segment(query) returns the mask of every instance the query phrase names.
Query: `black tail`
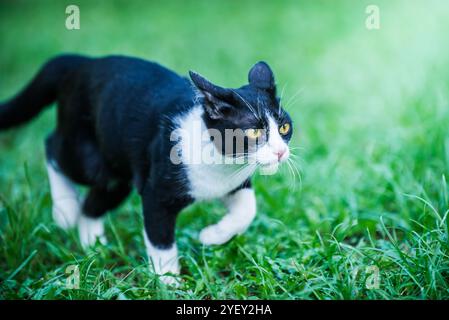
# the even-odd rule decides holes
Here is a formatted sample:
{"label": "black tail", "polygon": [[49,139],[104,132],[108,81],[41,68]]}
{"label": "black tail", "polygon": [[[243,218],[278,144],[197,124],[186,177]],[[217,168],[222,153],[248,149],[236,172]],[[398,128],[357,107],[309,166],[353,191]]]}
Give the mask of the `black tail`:
{"label": "black tail", "polygon": [[54,58],[47,62],[41,69],[30,83],[19,93],[15,97],[3,104],[0,103],[0,130],[8,129],[26,122],[30,120],[46,107],[56,100],[58,93],[58,89],[64,77],[70,72],[76,69],[89,58],[75,55],[63,55]]}

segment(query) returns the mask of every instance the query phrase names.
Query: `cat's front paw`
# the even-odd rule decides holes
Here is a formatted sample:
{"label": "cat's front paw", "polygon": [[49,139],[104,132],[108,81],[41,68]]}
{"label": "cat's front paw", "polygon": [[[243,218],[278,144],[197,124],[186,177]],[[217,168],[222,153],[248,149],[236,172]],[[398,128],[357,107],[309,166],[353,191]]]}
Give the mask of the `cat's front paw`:
{"label": "cat's front paw", "polygon": [[81,212],[79,203],[77,199],[63,199],[54,202],[52,210],[52,215],[55,222],[62,229],[66,230],[76,225],[79,218]]}
{"label": "cat's front paw", "polygon": [[215,224],[204,228],[200,233],[199,235],[199,239],[202,244],[207,245],[220,245],[225,243],[229,241],[235,234],[235,233],[225,231],[220,228],[219,225]]}
{"label": "cat's front paw", "polygon": [[181,282],[176,276],[172,275],[162,275],[164,276],[160,276],[159,280],[166,285],[169,286],[176,288],[180,287],[181,286]]}
{"label": "cat's front paw", "polygon": [[180,285],[180,281],[177,276],[180,274],[180,266],[178,261],[176,257],[175,259],[172,259],[167,262],[154,265],[152,271],[159,275],[159,280],[166,285],[171,285],[169,286],[177,287]]}
{"label": "cat's front paw", "polygon": [[83,248],[87,249],[95,244],[98,239],[101,244],[105,245],[108,242],[104,234],[104,230],[103,219],[99,218],[95,219],[81,215],[78,222],[78,227],[80,242]]}

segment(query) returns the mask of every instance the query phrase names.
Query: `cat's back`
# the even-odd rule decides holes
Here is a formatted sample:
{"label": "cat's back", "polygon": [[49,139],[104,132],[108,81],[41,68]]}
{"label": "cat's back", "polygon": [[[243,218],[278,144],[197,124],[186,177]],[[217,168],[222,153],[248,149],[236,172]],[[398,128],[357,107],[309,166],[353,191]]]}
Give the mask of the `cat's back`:
{"label": "cat's back", "polygon": [[139,125],[138,121],[147,125],[150,120],[154,124],[158,123],[161,116],[182,111],[191,107],[193,101],[194,93],[191,83],[188,79],[157,63],[138,58],[116,55],[99,58],[93,58],[90,63],[85,65],[88,80],[86,86],[91,108],[101,122],[119,122],[125,125],[130,122],[134,125]]}
{"label": "cat's back", "polygon": [[139,58],[116,55],[93,59],[90,65],[90,73],[92,77],[92,81],[98,83],[111,84],[115,83],[125,89],[132,90],[141,88],[149,92],[153,92],[167,88],[174,90],[184,89],[190,91],[191,87],[190,82],[184,77],[182,77],[173,71],[155,62],[149,61]]}
{"label": "cat's back", "polygon": [[[122,56],[108,56],[100,58],[94,58],[84,65],[80,73],[81,88],[76,89],[76,92],[84,94],[84,100],[89,102],[81,107],[85,110],[83,118],[88,119],[98,143],[105,154],[118,163],[123,163],[127,166],[136,159],[141,159],[151,142],[158,138],[162,122],[174,117],[181,113],[187,112],[193,107],[194,90],[189,80],[166,68],[157,63],[137,58]],[[75,117],[79,117],[80,109],[72,108],[76,113]]]}

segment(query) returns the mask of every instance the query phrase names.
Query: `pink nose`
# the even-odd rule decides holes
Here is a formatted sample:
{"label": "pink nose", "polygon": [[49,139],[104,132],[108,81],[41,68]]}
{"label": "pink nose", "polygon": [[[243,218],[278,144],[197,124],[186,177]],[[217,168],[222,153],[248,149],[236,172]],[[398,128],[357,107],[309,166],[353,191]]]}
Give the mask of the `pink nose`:
{"label": "pink nose", "polygon": [[277,155],[278,159],[278,161],[280,161],[285,153],[286,151],[286,149],[283,149],[274,153]]}

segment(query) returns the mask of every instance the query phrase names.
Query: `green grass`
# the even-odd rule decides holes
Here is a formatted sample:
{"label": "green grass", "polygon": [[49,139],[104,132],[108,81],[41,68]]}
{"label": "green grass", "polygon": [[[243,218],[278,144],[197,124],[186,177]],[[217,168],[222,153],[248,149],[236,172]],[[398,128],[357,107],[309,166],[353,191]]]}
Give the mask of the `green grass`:
{"label": "green grass", "polygon": [[[177,227],[177,240],[182,259],[183,285],[176,289],[166,287],[147,271],[139,199],[135,194],[119,209],[107,216],[108,245],[85,253],[81,248],[75,231],[65,232],[52,223],[49,189],[44,166],[43,140],[54,126],[54,109],[49,109],[29,126],[0,134],[0,298],[41,299],[268,299],[449,299],[449,189],[449,63],[447,33],[449,26],[449,5],[443,1],[302,1],[283,2],[253,1],[154,1],[78,1],[81,11],[81,31],[65,30],[65,1],[4,1],[0,5],[0,100],[8,98],[26,83],[46,59],[61,52],[77,52],[95,55],[121,53],[155,60],[185,75],[191,68],[226,86],[238,86],[242,84],[251,65],[261,59],[268,61],[275,71],[283,99],[295,122],[295,133],[292,141],[302,174],[301,184],[286,167],[276,176],[256,176],[254,181],[258,202],[258,215],[248,231],[221,247],[203,247],[196,239],[201,228],[218,220],[225,210],[217,203],[195,204],[180,215]],[[365,6],[374,2],[380,6],[381,30],[365,29]],[[78,264],[81,282],[79,290],[67,289],[65,269]]]}

